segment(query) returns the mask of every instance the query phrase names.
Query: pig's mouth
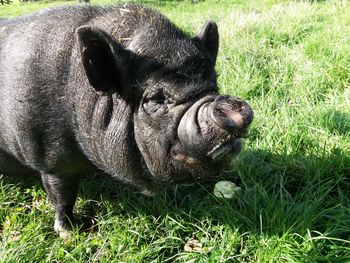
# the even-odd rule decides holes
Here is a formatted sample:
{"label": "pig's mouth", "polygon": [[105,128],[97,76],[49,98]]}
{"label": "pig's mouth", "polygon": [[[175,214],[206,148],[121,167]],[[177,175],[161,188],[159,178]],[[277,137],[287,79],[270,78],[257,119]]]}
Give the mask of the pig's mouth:
{"label": "pig's mouth", "polygon": [[240,151],[242,146],[243,140],[242,138],[238,137],[232,137],[234,138],[230,138],[226,141],[224,141],[213,147],[213,149],[208,152],[207,155],[209,157],[213,160],[219,160],[228,155],[231,154],[231,157],[235,157]]}
{"label": "pig's mouth", "polygon": [[201,99],[192,105],[182,117],[177,128],[177,134],[178,138],[177,142],[172,148],[170,153],[174,164],[178,171],[174,179],[175,181],[198,180],[212,176],[218,175],[224,169],[228,169],[227,164],[241,151],[244,137],[246,136],[248,128],[253,118],[253,112],[249,105],[239,98],[219,95],[210,95]]}

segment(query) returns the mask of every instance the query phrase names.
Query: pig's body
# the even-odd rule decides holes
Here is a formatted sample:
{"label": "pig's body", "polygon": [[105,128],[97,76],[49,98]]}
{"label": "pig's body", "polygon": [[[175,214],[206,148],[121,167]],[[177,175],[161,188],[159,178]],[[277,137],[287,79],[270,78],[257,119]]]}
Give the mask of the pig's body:
{"label": "pig's body", "polygon": [[[63,236],[69,226],[80,175],[103,171],[124,182],[146,193],[152,192],[159,183],[200,179],[218,172],[220,163],[215,157],[240,152],[240,138],[252,120],[252,111],[243,100],[218,95],[214,68],[218,44],[217,30],[215,23],[209,23],[197,37],[191,39],[175,27],[165,17],[154,11],[133,4],[106,8],[87,6],[68,7],[44,11],[11,20],[0,20],[0,172],[5,175],[39,173],[56,210],[55,230]],[[201,120],[193,123],[193,118]]]}
{"label": "pig's body", "polygon": [[[79,140],[83,137],[88,140],[95,136],[103,136],[90,130],[93,125],[97,126],[92,116],[97,109],[93,106],[104,102],[106,108],[109,98],[99,96],[92,90],[86,90],[87,86],[81,74],[82,70],[76,62],[78,56],[76,46],[75,30],[80,26],[88,23],[99,24],[90,20],[97,19],[103,29],[116,31],[115,38],[130,37],[134,29],[130,24],[136,28],[140,26],[136,23],[128,23],[127,28],[121,26],[121,7],[104,9],[85,6],[58,9],[53,11],[48,10],[5,22],[1,28],[0,57],[0,145],[1,149],[0,158],[0,170],[3,174],[32,172],[36,171],[54,174],[58,176],[68,173],[77,175],[95,172],[97,167],[91,163],[99,160],[89,160],[89,152],[94,152],[101,158],[110,158],[110,152],[98,152],[97,147],[92,149],[84,149]],[[112,132],[117,134],[118,143],[114,142],[115,154],[121,155],[113,158],[114,166],[121,169],[114,176],[121,175],[127,183],[128,175],[132,175],[141,170],[140,160],[133,162],[139,155],[133,138],[128,135],[133,134],[131,105],[122,102],[115,96],[109,96],[114,98],[115,111],[122,113],[117,115],[119,126]],[[113,23],[120,26],[111,28],[105,20],[109,20],[113,16]],[[84,116],[77,116],[79,111],[84,111]],[[18,166],[18,161],[27,168],[22,167]],[[81,132],[77,133],[80,128]]]}

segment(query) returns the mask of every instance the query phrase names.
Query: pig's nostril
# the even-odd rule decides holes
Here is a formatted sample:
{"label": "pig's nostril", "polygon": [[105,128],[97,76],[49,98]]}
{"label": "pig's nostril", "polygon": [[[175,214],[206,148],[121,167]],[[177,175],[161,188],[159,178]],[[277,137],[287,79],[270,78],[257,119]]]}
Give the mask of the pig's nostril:
{"label": "pig's nostril", "polygon": [[226,114],[225,110],[221,108],[216,108],[218,109],[214,109],[216,110],[218,115],[221,117],[226,117],[227,114]]}
{"label": "pig's nostril", "polygon": [[224,96],[221,95],[216,98],[214,102],[214,108],[219,111],[223,111],[227,112],[229,109],[229,111],[240,112],[243,110],[244,110],[244,102],[240,99],[236,97]]}
{"label": "pig's nostril", "polygon": [[228,101],[224,103],[226,104],[234,110],[238,112],[242,111],[242,102],[240,101]]}

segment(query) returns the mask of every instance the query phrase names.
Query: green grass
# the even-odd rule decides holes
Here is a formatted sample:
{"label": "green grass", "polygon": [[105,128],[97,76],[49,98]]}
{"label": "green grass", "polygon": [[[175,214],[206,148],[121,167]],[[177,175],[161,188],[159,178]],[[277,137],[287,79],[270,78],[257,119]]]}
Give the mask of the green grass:
{"label": "green grass", "polygon": [[[213,183],[197,186],[164,189],[156,198],[147,198],[111,182],[109,178],[86,178],[82,183],[75,211],[81,221],[94,222],[95,227],[86,231],[75,230],[73,238],[69,241],[59,240],[52,230],[54,214],[39,180],[4,178],[0,182],[0,262],[9,262],[242,262],[350,262],[350,3],[343,1],[250,1],[208,0],[193,4],[189,1],[159,1],[146,3],[159,9],[188,32],[195,32],[210,18],[218,22],[221,40],[217,69],[222,92],[240,96],[248,101],[256,112],[249,138],[237,164],[225,177],[241,185],[241,190],[234,200],[219,200],[212,195]],[[53,4],[41,2],[0,6],[0,17],[11,17]],[[186,253],[183,246],[191,237],[199,240],[203,247],[201,253]],[[101,0],[91,2],[99,4],[108,3]]]}

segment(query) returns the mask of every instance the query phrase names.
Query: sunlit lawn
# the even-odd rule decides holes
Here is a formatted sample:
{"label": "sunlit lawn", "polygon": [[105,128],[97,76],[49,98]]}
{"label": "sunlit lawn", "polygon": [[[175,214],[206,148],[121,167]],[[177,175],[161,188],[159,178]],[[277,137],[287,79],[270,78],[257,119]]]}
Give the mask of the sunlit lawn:
{"label": "sunlit lawn", "polygon": [[[217,67],[220,87],[223,93],[240,96],[249,102],[255,110],[255,118],[245,147],[236,166],[225,177],[242,187],[233,200],[219,200],[212,195],[213,182],[209,184],[165,189],[155,198],[146,198],[105,178],[88,177],[83,180],[75,211],[80,221],[92,221],[95,227],[80,232],[77,225],[72,241],[60,240],[52,229],[54,214],[39,180],[33,179],[22,180],[5,177],[0,182],[0,262],[7,262],[174,262],[350,262],[350,254],[350,28],[350,3],[343,1],[298,2],[290,1],[253,1],[207,0],[194,4],[189,1],[159,1],[145,3],[160,10],[186,31],[194,33],[210,18],[218,23],[221,40]],[[64,1],[50,2],[16,3],[0,7],[0,17],[12,17]],[[191,239],[197,239],[202,246],[200,253],[184,251],[185,243]],[[102,1],[91,1],[95,4],[112,3]]]}

